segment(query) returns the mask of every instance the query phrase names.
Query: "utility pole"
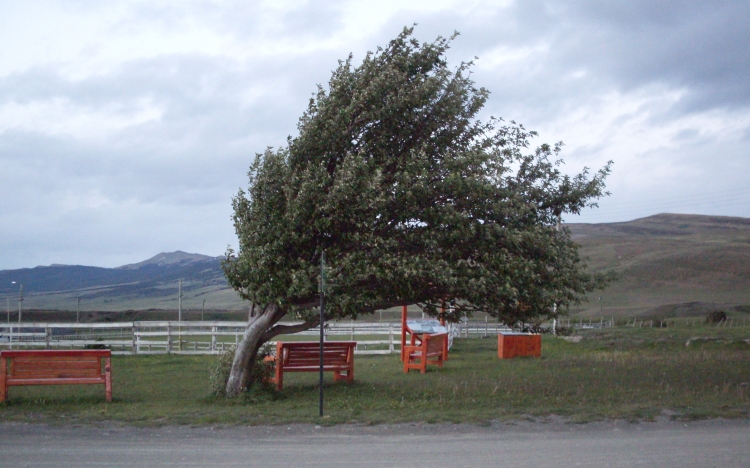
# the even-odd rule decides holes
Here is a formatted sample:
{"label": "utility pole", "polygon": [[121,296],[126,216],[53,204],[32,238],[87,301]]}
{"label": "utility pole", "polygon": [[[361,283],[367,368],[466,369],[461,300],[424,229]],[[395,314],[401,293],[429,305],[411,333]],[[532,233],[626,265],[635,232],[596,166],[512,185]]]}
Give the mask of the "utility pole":
{"label": "utility pole", "polygon": [[182,289],[182,279],[179,280],[178,295],[178,321],[181,322],[182,320],[182,296],[183,298]]}
{"label": "utility pole", "polygon": [[21,323],[22,319],[22,311],[23,291],[23,286],[24,285],[20,284],[19,293],[19,300],[18,298],[19,304],[19,315],[18,322]]}
{"label": "utility pole", "polygon": [[76,319],[76,323],[79,323],[80,309],[80,304],[81,298],[79,297],[81,296],[77,297],[77,310]]}
{"label": "utility pole", "polygon": [[10,311],[9,296],[6,297],[7,307],[7,321],[9,324],[10,320]]}
{"label": "utility pole", "polygon": [[204,321],[205,305],[205,299],[203,299],[202,304],[202,310],[201,317],[201,321]]}

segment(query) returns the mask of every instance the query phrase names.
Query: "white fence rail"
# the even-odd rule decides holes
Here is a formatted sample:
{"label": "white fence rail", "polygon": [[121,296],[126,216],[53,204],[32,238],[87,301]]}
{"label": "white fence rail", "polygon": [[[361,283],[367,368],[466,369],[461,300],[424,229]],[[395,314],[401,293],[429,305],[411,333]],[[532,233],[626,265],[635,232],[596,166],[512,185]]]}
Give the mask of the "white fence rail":
{"label": "white fence rail", "polygon": [[[40,323],[0,324],[0,349],[53,349],[106,347],[113,350],[113,354],[218,354],[238,343],[246,328],[247,322],[209,322],[146,321],[140,322],[84,323]],[[346,340],[357,341],[356,354],[388,354],[400,351],[401,323],[389,323],[329,322],[324,331],[327,340]],[[453,337],[474,337],[489,336],[509,328],[495,323],[469,322],[450,326]],[[320,336],[318,327],[293,335],[298,336]]]}
{"label": "white fence rail", "polygon": [[[83,323],[0,323],[0,349],[59,349],[107,347],[117,354],[219,354],[239,342],[247,326],[247,322],[210,321],[143,321],[139,322]],[[401,322],[328,322],[325,329],[326,339],[357,341],[356,354],[388,354],[400,351]],[[452,338],[477,338],[494,336],[501,332],[511,330],[507,326],[491,321],[460,322],[449,327]],[[637,327],[705,326],[704,320],[699,318],[675,318],[660,321],[633,319],[616,326]],[[576,329],[608,328],[616,325],[612,317],[566,319],[557,321],[557,327]],[[280,336],[279,340],[317,340],[319,329],[314,328],[289,336]],[[711,327],[746,326],[746,318],[738,319],[730,318]],[[552,323],[544,323],[543,328],[552,329]]]}

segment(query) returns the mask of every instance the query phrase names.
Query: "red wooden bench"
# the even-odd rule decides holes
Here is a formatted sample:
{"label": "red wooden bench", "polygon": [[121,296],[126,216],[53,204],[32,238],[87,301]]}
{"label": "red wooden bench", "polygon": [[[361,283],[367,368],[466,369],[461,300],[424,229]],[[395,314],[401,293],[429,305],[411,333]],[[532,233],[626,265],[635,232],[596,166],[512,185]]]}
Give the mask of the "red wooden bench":
{"label": "red wooden bench", "polygon": [[404,348],[404,372],[408,373],[410,369],[418,369],[422,373],[426,373],[426,366],[429,364],[436,364],[441,368],[445,358],[445,348],[447,341],[447,333],[441,333],[439,334],[423,334],[421,344],[417,345],[406,345]]}
{"label": "red wooden bench", "polygon": [[[276,384],[278,390],[283,389],[283,373],[288,372],[319,372],[320,358],[320,342],[277,342],[275,362],[275,376],[272,382]],[[334,381],[344,380],[352,383],[354,376],[354,350],[356,342],[337,342],[326,341],[323,347],[323,371],[334,371]]]}
{"label": "red wooden bench", "polygon": [[[5,350],[0,353],[0,402],[6,401],[9,386],[44,385],[95,384],[104,384],[106,401],[112,401],[111,350]],[[102,372],[102,361],[104,369]]]}

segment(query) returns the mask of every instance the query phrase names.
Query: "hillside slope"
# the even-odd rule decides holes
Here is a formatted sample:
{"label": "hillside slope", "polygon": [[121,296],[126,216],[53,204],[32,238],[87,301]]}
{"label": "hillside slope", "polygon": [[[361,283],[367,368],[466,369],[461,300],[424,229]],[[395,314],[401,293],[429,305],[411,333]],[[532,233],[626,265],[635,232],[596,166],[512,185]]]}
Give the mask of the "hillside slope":
{"label": "hillside slope", "polygon": [[[628,222],[600,224],[571,224],[567,226],[591,269],[598,271],[617,271],[619,279],[602,292],[591,293],[588,302],[574,310],[575,314],[628,316],[703,315],[710,309],[750,304],[750,219],[691,215],[661,214]],[[220,266],[220,258],[177,252],[159,254],[143,262],[115,268],[58,265],[17,270],[0,271],[0,298],[6,295],[8,308],[17,309],[18,283],[24,283],[24,309],[77,310],[77,297],[81,297],[81,310],[117,311],[158,309],[177,310],[178,279],[183,279],[183,309],[200,310],[205,305],[206,309],[241,310],[246,307],[236,293],[228,287]]]}
{"label": "hillside slope", "polygon": [[[207,307],[217,309],[239,309],[243,307],[241,299],[228,287],[220,265],[220,258],[177,251],[170,253],[161,253],[143,262],[116,268],[104,268],[81,266],[53,265],[26,269],[0,271],[0,294],[5,295],[13,302],[17,300],[19,283],[24,285],[24,309],[44,309],[75,310],[80,296],[82,310],[114,310],[177,309],[178,282],[182,278],[183,308],[201,309],[205,299]],[[17,301],[12,308],[17,308]]]}
{"label": "hillside slope", "polygon": [[669,214],[661,214],[624,223],[592,224],[568,224],[574,240],[580,244],[582,256],[587,257],[589,266],[596,271],[615,270],[619,275],[619,280],[610,285],[605,291],[592,294],[589,303],[582,306],[586,315],[599,315],[601,309],[605,314],[624,315],[647,314],[659,305],[697,302],[719,306],[750,303],[750,219],[727,217]]}

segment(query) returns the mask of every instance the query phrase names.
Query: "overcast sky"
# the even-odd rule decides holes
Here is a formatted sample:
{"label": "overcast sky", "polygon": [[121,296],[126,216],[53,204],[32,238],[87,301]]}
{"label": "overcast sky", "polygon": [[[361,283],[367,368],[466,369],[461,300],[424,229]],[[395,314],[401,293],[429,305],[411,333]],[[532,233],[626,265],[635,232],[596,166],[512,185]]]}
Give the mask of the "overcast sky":
{"label": "overcast sky", "polygon": [[0,1],[0,270],[61,263],[112,267],[137,262],[164,251],[180,250],[216,256],[237,243],[231,220],[231,197],[246,184],[246,174],[254,154],[269,146],[279,147],[291,133],[317,84],[325,84],[338,61],[352,52],[357,64],[367,52],[385,44],[409,24],[418,23],[414,36],[425,42],[460,31],[448,56],[452,65],[477,57],[473,78],[492,93],[483,115],[515,120],[540,133],[537,143],[564,141],[565,170],[574,173],[586,166],[596,170],[611,159],[616,163],[607,186],[613,195],[579,217],[567,217],[568,222],[614,222],[668,212],[750,217],[750,78],[750,2],[742,1],[439,1],[153,1]]}

